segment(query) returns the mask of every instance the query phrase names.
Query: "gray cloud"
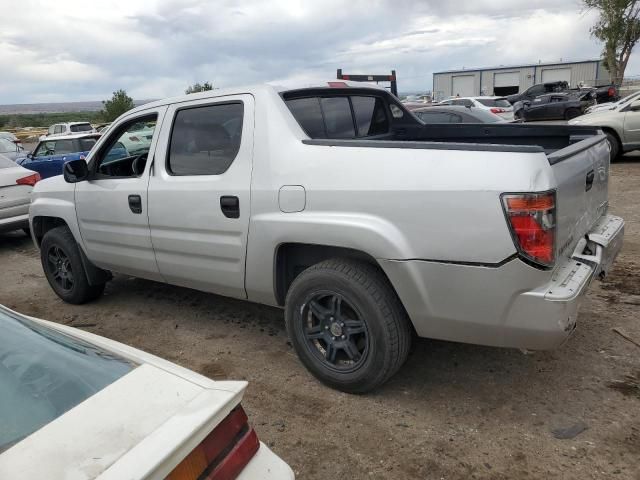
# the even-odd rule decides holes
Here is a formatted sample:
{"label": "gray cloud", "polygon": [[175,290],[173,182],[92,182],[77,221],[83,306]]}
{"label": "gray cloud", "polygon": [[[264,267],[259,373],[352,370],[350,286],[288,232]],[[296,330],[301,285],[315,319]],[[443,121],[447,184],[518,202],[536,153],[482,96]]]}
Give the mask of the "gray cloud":
{"label": "gray cloud", "polygon": [[[64,0],[53,2],[26,0],[15,6],[15,15],[0,18],[0,62],[6,66],[0,86],[0,103],[95,99],[106,98],[115,89],[124,88],[136,98],[154,98],[181,93],[192,82],[210,80],[219,87],[269,81],[314,80],[332,78],[337,68],[353,73],[385,73],[395,68],[402,90],[429,89],[433,72],[452,68],[599,56],[600,47],[587,35],[594,15],[582,12],[578,2],[496,0],[456,1],[425,1],[395,0],[300,2],[283,0],[261,1],[150,0],[99,2]],[[46,18],[46,29],[37,23]]]}

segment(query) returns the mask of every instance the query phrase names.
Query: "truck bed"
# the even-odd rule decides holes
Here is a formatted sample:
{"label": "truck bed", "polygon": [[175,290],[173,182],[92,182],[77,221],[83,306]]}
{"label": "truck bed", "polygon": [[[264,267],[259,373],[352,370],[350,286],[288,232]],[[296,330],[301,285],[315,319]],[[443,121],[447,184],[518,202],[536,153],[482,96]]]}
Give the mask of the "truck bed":
{"label": "truck bed", "polygon": [[551,165],[587,149],[605,139],[600,128],[583,126],[503,124],[492,125],[480,124],[432,124],[426,126],[402,128],[396,130],[393,136],[363,139],[315,139],[303,140],[304,144],[315,145],[354,147],[455,150],[491,151],[529,153],[545,152]]}

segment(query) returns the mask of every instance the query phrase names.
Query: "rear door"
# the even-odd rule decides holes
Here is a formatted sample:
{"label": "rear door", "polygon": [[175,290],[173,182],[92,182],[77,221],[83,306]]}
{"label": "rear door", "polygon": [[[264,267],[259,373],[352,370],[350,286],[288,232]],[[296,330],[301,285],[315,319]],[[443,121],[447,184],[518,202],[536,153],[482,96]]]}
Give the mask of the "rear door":
{"label": "rear door", "polygon": [[152,175],[149,184],[149,222],[152,241],[160,273],[168,283],[175,284],[235,297],[246,298],[244,283],[246,247],[250,214],[250,188],[253,150],[254,116],[254,98],[250,95],[236,95],[178,103],[169,107],[161,132]]}
{"label": "rear door", "polygon": [[[127,117],[111,128],[105,139],[92,154],[89,161],[90,179],[76,184],[75,199],[77,216],[82,239],[89,259],[103,268],[154,280],[161,280],[152,247],[148,221],[147,192],[149,173],[159,129],[166,107],[157,107]],[[129,134],[129,128],[143,122],[152,132],[153,139],[147,148],[132,155],[122,147],[122,139]]]}

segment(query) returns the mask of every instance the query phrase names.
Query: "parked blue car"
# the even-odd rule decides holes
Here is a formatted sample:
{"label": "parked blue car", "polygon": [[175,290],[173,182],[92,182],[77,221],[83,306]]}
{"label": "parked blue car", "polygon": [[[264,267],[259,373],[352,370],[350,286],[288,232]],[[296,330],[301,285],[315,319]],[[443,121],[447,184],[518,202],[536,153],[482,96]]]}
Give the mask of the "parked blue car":
{"label": "parked blue car", "polygon": [[[91,134],[78,134],[76,135],[68,135],[56,137],[49,137],[44,140],[40,141],[34,151],[26,156],[16,159],[16,163],[28,169],[38,172],[42,179],[62,174],[64,164],[69,161],[81,159],[85,158],[101,135]],[[118,158],[127,156],[126,148],[122,145],[117,145],[116,148],[112,148],[108,155],[116,155]]]}

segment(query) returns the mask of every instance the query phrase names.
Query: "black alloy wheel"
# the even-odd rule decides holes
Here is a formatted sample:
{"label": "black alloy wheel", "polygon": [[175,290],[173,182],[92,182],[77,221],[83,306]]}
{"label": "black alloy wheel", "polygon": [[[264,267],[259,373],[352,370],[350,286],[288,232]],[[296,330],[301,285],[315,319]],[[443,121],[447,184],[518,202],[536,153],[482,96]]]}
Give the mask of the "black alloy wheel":
{"label": "black alloy wheel", "polygon": [[337,293],[326,291],[314,293],[302,307],[303,331],[307,347],[327,367],[343,373],[352,372],[358,369],[365,361],[369,348],[369,337],[367,326],[360,313],[345,299]]}

